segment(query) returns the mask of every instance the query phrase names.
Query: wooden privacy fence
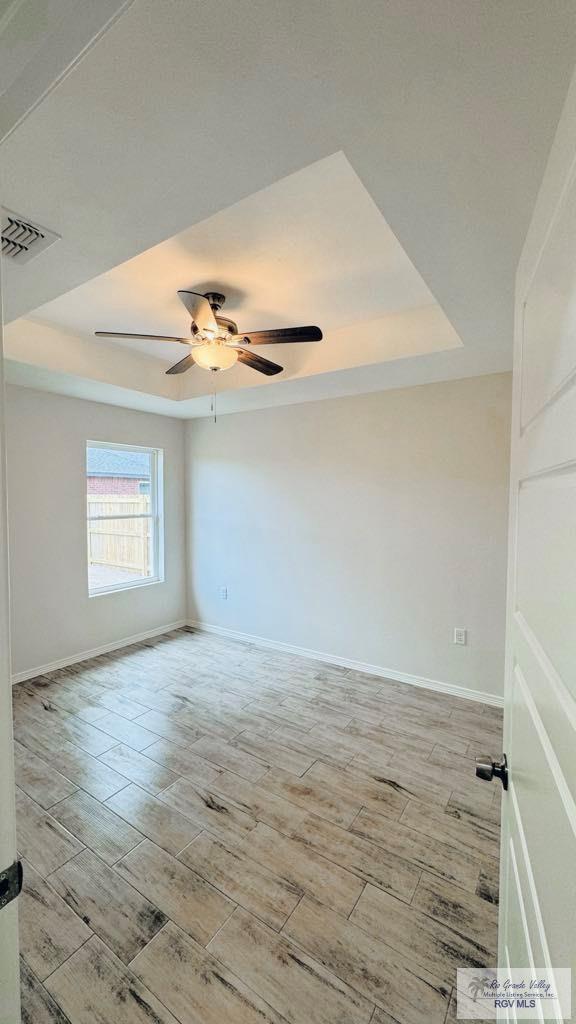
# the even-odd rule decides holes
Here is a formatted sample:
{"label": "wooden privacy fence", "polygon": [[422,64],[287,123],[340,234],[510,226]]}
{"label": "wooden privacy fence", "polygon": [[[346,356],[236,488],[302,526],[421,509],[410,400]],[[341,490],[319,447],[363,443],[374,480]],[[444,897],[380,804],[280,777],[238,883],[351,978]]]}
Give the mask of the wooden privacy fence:
{"label": "wooden privacy fence", "polygon": [[87,495],[88,531],[88,547],[89,563],[114,566],[138,571],[144,576],[149,575],[151,562],[150,542],[151,532],[151,518],[132,518],[90,519],[94,516],[142,516],[150,513],[150,496],[137,494],[129,495],[98,495]]}

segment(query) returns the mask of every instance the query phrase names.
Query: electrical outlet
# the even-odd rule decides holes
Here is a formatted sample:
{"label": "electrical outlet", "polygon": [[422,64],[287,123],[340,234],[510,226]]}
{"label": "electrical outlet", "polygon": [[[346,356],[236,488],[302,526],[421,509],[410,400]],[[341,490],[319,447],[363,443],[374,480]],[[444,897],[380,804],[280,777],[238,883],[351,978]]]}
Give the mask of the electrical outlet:
{"label": "electrical outlet", "polygon": [[457,645],[467,645],[467,631],[465,628],[461,628],[455,627],[453,635],[453,643]]}
{"label": "electrical outlet", "polygon": [[228,590],[227,586],[224,586],[220,587],[220,596],[221,600],[226,601],[228,598]]}

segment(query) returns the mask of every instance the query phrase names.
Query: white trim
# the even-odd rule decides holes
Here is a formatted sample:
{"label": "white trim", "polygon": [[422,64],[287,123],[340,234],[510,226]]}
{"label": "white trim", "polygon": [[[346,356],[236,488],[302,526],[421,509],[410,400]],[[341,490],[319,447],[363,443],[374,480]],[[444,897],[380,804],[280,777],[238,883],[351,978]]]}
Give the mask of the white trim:
{"label": "white trim", "polygon": [[513,837],[510,835],[508,845],[510,861],[516,891],[522,926],[529,962],[529,967],[534,970],[535,965],[525,904],[515,850]]}
{"label": "white trim", "polygon": [[[512,805],[512,812],[517,834],[529,891],[538,936],[541,946],[546,968],[551,971],[554,969],[552,963],[537,889],[530,858],[528,846],[513,778],[510,779],[509,792]],[[527,947],[530,948],[530,936],[526,935]]]}
{"label": "white trim", "polygon": [[399,671],[293,645],[194,620],[188,620],[188,626],[197,630],[265,648],[276,650],[287,654],[291,654],[358,671],[446,694],[497,707],[504,707],[504,697],[494,694]]}
{"label": "white trim", "polygon": [[182,628],[188,624],[186,620],[180,620],[173,623],[168,624],[106,644],[91,650],[84,651],[56,661],[17,673],[12,675],[12,685],[32,678],[94,658],[100,655],[108,653]]}
{"label": "white trim", "polygon": [[157,584],[165,582],[164,577],[140,577],[132,581],[123,581],[117,584],[112,584],[105,587],[88,589],[88,598],[91,599],[107,595]]}
{"label": "white trim", "polygon": [[86,651],[12,675],[13,684],[69,666],[188,626],[199,631],[250,644],[338,666],[446,694],[497,707],[503,707],[503,697],[485,692],[406,673],[289,644],[194,620],[181,620]]}
{"label": "white trim", "polygon": [[517,609],[514,613],[513,619],[544,677],[546,683],[552,690],[555,698],[561,706],[562,712],[574,731],[576,732],[576,703],[566,684],[555,668],[534,632],[521,611]]}
{"label": "white trim", "polygon": [[101,515],[87,516],[87,522],[98,521],[130,520],[133,519],[153,519],[156,517],[152,512],[147,514],[133,514]]}
{"label": "white trim", "polygon": [[557,788],[562,807],[573,833],[576,839],[576,803],[573,796],[551,741],[531,692],[520,667],[517,663],[514,670],[519,689],[521,690],[524,703],[528,711],[535,731],[538,737],[548,768]]}
{"label": "white trim", "polygon": [[152,451],[160,451],[164,449],[158,449],[153,446],[131,444],[101,440],[103,441],[87,439],[86,443],[86,447],[97,447],[105,449],[109,449],[111,448],[123,451],[138,451],[146,454]]}

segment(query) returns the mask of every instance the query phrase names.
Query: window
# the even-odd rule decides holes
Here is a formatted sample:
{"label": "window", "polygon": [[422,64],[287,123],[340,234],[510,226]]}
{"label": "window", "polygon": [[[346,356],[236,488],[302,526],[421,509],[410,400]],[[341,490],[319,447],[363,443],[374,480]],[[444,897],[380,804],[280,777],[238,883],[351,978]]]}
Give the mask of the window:
{"label": "window", "polygon": [[163,455],[162,450],[88,441],[86,451],[87,530],[88,560],[88,586],[90,596],[157,582],[163,578],[163,532],[162,483]]}

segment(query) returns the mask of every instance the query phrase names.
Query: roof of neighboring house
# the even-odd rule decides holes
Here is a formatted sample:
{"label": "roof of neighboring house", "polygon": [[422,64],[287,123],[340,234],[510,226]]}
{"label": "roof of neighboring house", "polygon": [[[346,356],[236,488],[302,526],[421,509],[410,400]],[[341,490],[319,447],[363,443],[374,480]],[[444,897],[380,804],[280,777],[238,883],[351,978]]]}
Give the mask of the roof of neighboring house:
{"label": "roof of neighboring house", "polygon": [[87,447],[87,457],[86,470],[88,476],[107,477],[117,477],[146,479],[150,478],[150,455],[145,452],[137,452],[118,449],[94,447]]}

